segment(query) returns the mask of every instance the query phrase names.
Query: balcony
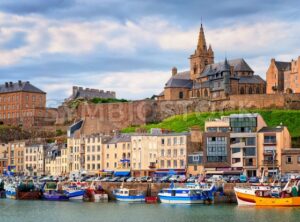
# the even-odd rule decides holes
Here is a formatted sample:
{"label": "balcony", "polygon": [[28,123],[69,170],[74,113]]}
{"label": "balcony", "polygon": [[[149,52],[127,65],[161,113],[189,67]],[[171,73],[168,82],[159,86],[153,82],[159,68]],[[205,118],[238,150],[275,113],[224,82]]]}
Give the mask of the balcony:
{"label": "balcony", "polygon": [[265,139],[264,141],[264,145],[276,145],[276,139]]}
{"label": "balcony", "polygon": [[150,162],[149,168],[152,169],[156,168],[156,163]]}
{"label": "balcony", "polygon": [[232,148],[236,148],[245,147],[246,146],[245,142],[239,142],[235,143],[231,143],[230,146]]}
{"label": "balcony", "polygon": [[263,160],[262,163],[262,165],[267,166],[274,166],[272,165],[277,166],[278,164],[278,160]]}

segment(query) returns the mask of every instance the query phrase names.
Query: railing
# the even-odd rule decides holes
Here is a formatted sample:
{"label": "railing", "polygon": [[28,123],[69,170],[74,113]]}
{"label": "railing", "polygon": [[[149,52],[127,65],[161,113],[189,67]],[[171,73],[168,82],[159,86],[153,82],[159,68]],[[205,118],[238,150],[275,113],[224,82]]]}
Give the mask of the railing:
{"label": "railing", "polygon": [[278,165],[278,160],[263,160],[262,163],[264,165],[272,166],[273,165]]}
{"label": "railing", "polygon": [[264,140],[264,144],[276,144],[276,140]]}

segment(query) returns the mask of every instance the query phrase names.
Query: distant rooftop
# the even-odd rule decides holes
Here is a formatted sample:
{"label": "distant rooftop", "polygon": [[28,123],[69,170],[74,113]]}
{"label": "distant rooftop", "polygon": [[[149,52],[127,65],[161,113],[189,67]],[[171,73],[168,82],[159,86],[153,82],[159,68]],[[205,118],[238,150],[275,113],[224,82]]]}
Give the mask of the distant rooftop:
{"label": "distant rooftop", "polygon": [[232,114],[231,113],[230,118],[243,118],[248,117],[249,118],[253,117],[257,117],[260,115],[257,113],[246,113],[248,114],[244,113],[246,114]]}
{"label": "distant rooftop", "polygon": [[284,126],[278,126],[276,127],[264,127],[258,131],[261,132],[265,132],[263,133],[267,132],[265,133],[270,132],[282,132],[284,128]]}
{"label": "distant rooftop", "polygon": [[4,84],[0,85],[0,94],[3,93],[21,92],[26,92],[41,93],[46,94],[45,92],[39,89],[33,85],[28,81],[25,82],[19,81],[15,83],[11,82],[7,82]]}

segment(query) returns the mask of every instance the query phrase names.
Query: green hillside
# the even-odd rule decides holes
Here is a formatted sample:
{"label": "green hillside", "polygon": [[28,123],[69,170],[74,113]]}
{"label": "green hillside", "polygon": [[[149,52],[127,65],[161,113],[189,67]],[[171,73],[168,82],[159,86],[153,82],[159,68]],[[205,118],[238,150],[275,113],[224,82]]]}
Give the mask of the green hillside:
{"label": "green hillside", "polygon": [[248,111],[235,111],[215,112],[193,113],[181,115],[174,116],[166,119],[159,123],[154,124],[150,124],[143,126],[138,126],[125,128],[122,132],[134,132],[138,128],[142,127],[148,130],[152,128],[162,128],[171,130],[177,132],[181,132],[186,131],[192,126],[198,125],[203,130],[205,121],[211,118],[217,118],[228,115],[236,113],[258,113],[262,115],[268,126],[277,126],[281,124],[287,126],[293,138],[300,137],[300,110],[250,110],[252,111],[246,110]]}

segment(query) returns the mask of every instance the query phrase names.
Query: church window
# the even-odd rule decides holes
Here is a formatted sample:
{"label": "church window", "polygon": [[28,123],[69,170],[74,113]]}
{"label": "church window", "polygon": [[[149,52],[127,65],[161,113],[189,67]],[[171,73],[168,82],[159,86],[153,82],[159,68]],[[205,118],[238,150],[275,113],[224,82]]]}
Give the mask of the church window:
{"label": "church window", "polygon": [[245,94],[245,92],[244,87],[241,87],[240,90],[240,94]]}
{"label": "church window", "polygon": [[260,90],[258,86],[256,89],[256,94],[260,94]]}
{"label": "church window", "polygon": [[252,88],[251,86],[248,91],[249,94],[252,94],[253,93]]}
{"label": "church window", "polygon": [[179,92],[179,99],[183,99],[184,94],[182,93],[184,92]]}
{"label": "church window", "polygon": [[204,96],[207,97],[208,97],[208,92],[206,88],[204,91]]}

